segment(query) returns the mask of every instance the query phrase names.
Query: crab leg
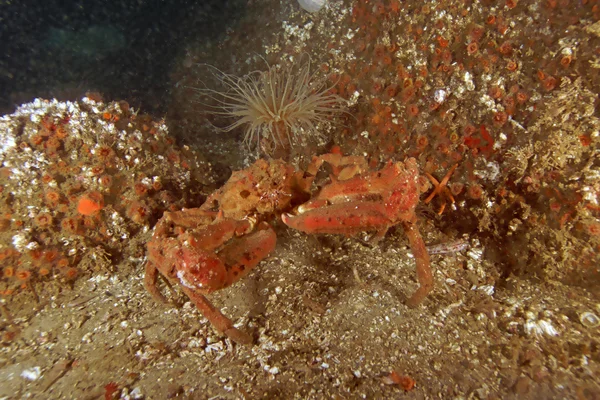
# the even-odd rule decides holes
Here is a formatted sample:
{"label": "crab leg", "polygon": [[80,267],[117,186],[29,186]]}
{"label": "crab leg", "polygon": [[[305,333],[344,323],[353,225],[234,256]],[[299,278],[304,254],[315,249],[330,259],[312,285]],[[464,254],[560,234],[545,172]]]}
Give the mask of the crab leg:
{"label": "crab leg", "polygon": [[[176,238],[166,238],[161,241],[152,242],[147,245],[153,261],[147,262],[144,283],[147,289],[157,301],[167,302],[156,286],[159,271],[173,284],[177,283],[214,327],[234,341],[243,344],[252,343],[251,337],[234,327],[232,321],[220,312],[204,295],[231,285],[246,275],[275,248],[276,234],[268,224],[262,222],[253,233],[245,234],[251,225],[248,221],[225,219],[195,233],[184,233]],[[165,250],[170,253],[169,259],[165,255]],[[241,233],[240,237],[234,236]],[[215,252],[219,247],[223,248]]]}
{"label": "crab leg", "polygon": [[[208,320],[215,329],[237,343],[244,344],[252,344],[252,338],[247,334],[234,327],[232,321],[224,315],[203,295],[194,290],[182,285],[180,286],[184,292]],[[156,283],[159,272],[157,268],[151,261],[146,264],[146,271],[144,279],[144,283],[146,288],[153,297],[159,302],[166,303],[166,299],[158,289]]]}
{"label": "crab leg", "polygon": [[[257,231],[239,238],[228,244],[218,253],[218,259],[211,257],[201,257],[206,254],[198,254],[199,258],[197,264],[206,265],[209,271],[199,269],[201,276],[210,276],[212,271],[221,276],[225,273],[221,282],[216,287],[203,287],[202,281],[196,281],[194,272],[181,271],[177,274],[184,292],[194,303],[215,328],[237,343],[246,344],[252,343],[251,337],[234,327],[230,319],[223,315],[201,292],[208,293],[223,287],[229,286],[246,275],[275,248],[276,240],[275,232],[267,224],[261,225]],[[188,258],[184,256],[182,261],[197,261],[192,257]],[[190,287],[192,282],[197,284]]]}
{"label": "crab leg", "polygon": [[196,306],[200,311],[209,321],[214,328],[221,333],[224,334],[233,341],[240,344],[251,344],[253,340],[249,335],[234,327],[232,321],[227,317],[221,313],[219,309],[212,305],[212,303],[203,295],[183,286],[182,287],[184,292]]}
{"label": "crab leg", "polygon": [[[311,210],[297,216],[286,214],[282,214],[282,221],[292,228],[309,233],[323,233],[353,235],[362,231],[375,230],[379,231],[374,239],[379,239],[383,237],[389,226],[393,225],[386,215],[385,206],[380,203],[349,202],[349,203],[331,205]],[[404,218],[403,225],[415,258],[417,278],[420,286],[408,301],[408,305],[413,307],[421,303],[433,288],[433,277],[430,267],[429,256],[423,240],[416,224],[416,216]]]}
{"label": "crab leg", "polygon": [[145,268],[144,285],[146,289],[157,302],[163,303],[167,303],[166,298],[162,294],[156,285],[157,280],[159,273],[159,271],[155,265],[151,262],[147,261]]}
{"label": "crab leg", "polygon": [[428,294],[432,291],[434,282],[432,272],[430,266],[429,256],[424,242],[417,227],[415,220],[403,222],[403,225],[405,232],[408,237],[412,252],[415,258],[416,266],[417,279],[420,285],[413,295],[408,299],[407,303],[410,307],[414,307],[421,303]]}

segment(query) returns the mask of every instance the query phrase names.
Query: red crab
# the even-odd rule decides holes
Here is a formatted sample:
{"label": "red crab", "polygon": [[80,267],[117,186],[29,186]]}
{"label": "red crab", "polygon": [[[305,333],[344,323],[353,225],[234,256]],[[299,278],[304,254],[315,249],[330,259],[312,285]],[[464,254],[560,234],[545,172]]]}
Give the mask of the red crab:
{"label": "red crab", "polygon": [[[205,295],[231,285],[246,275],[275,248],[276,235],[269,223],[280,218],[287,226],[309,233],[325,233],[353,235],[363,231],[376,231],[375,240],[382,238],[390,227],[401,222],[408,237],[417,265],[417,276],[420,286],[407,302],[412,306],[419,304],[433,288],[433,279],[425,246],[416,225],[415,208],[418,202],[418,171],[416,160],[412,158],[404,162],[389,162],[380,170],[370,171],[365,158],[330,153],[313,159],[306,172],[296,169],[280,160],[259,160],[246,169],[234,172],[224,186],[209,196],[201,207],[174,212],[166,212],[158,222],[148,246],[148,261],[146,265],[145,286],[157,300],[166,301],[156,286],[159,271],[171,284],[177,284],[196,305],[215,328],[236,342],[246,344],[253,342],[251,337],[234,327],[231,321],[209,302]],[[329,182],[311,199],[310,189],[318,169],[325,162],[332,164],[333,172]]]}

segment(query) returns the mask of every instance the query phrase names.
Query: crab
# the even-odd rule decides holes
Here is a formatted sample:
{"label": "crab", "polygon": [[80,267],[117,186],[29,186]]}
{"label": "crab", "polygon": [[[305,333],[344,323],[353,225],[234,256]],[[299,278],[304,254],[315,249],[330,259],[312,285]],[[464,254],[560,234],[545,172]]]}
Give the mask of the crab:
{"label": "crab", "polygon": [[[415,208],[418,202],[418,170],[416,160],[411,158],[403,162],[389,162],[380,170],[370,171],[366,158],[357,156],[343,156],[338,152],[315,157],[305,171],[299,170],[280,160],[259,160],[246,169],[234,172],[224,186],[209,196],[203,205],[197,208],[165,213],[156,226],[148,246],[148,258],[144,283],[147,289],[157,301],[167,302],[157,286],[157,279],[160,274],[172,285],[178,285],[217,330],[235,342],[242,344],[252,344],[252,337],[240,330],[207,299],[206,295],[229,286],[241,279],[274,250],[277,236],[271,225],[280,220],[289,227],[308,233],[318,234],[325,233],[352,236],[364,231],[374,231],[373,241],[380,240],[390,227],[402,223],[416,261],[419,289],[407,300],[410,306],[418,306],[433,288],[433,280],[427,251],[416,224]],[[313,197],[310,192],[317,172],[324,163],[331,164],[333,171],[329,181]]]}

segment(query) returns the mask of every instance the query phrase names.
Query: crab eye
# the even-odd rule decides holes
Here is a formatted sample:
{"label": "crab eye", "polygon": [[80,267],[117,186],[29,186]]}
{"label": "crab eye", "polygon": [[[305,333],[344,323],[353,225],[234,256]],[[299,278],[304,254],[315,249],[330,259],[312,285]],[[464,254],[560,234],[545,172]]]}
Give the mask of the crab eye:
{"label": "crab eye", "polygon": [[246,198],[250,195],[250,192],[247,190],[243,190],[240,192],[240,196],[245,199]]}

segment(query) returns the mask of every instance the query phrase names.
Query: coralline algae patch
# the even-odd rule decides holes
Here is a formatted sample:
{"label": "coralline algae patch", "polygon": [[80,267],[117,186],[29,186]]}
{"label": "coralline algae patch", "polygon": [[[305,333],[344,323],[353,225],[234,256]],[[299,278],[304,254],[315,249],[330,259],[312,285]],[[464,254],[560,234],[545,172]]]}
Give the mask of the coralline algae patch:
{"label": "coralline algae patch", "polygon": [[[14,113],[0,118],[0,289],[3,295],[9,295],[17,289],[58,276],[66,280],[73,280],[83,271],[119,260],[136,236],[147,233],[164,211],[202,203],[203,197],[190,198],[194,193],[198,193],[206,182],[199,182],[207,166],[188,148],[179,148],[169,136],[165,122],[152,120],[149,116],[138,115],[126,102],[105,103],[91,99],[91,95],[77,102],[64,102],[39,100],[20,106]],[[128,256],[143,258],[144,246]]]}

